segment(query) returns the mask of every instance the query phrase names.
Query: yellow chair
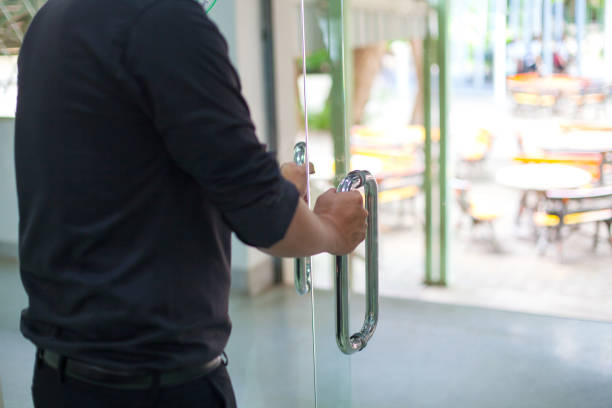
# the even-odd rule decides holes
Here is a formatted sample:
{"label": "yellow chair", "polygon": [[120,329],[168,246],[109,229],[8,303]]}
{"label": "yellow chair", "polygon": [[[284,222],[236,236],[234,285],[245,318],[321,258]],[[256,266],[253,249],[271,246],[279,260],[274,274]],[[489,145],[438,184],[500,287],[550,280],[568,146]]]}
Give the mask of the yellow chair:
{"label": "yellow chair", "polygon": [[502,213],[483,200],[476,200],[470,197],[471,185],[468,181],[459,179],[453,179],[450,184],[453,191],[458,205],[464,218],[469,219],[471,228],[481,225],[485,225],[490,229],[489,241],[495,251],[499,250],[500,246],[495,233],[494,222],[502,217]]}
{"label": "yellow chair", "polygon": [[559,259],[563,259],[563,235],[581,225],[589,223],[595,223],[595,230],[592,247],[596,249],[599,242],[599,232],[601,224],[606,225],[608,232],[608,240],[612,246],[612,186],[562,190],[552,190],[545,193],[546,209],[533,214],[534,225],[539,228],[538,247],[541,254],[545,253],[548,244],[556,241]]}

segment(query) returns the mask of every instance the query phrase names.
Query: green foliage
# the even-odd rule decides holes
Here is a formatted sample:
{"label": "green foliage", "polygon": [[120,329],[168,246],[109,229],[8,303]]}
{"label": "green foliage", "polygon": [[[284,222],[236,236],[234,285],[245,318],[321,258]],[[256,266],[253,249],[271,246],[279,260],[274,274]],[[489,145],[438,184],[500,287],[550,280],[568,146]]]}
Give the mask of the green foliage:
{"label": "green foliage", "polygon": [[[331,97],[328,97],[325,103],[324,108],[321,112],[315,113],[309,112],[309,118],[308,122],[310,130],[318,131],[331,129]],[[304,122],[303,113],[302,111],[302,123]]]}
{"label": "green foliage", "polygon": [[[306,69],[307,73],[326,73],[330,72],[330,57],[327,49],[320,49],[307,56],[306,61]],[[300,69],[302,66],[302,59],[300,58],[298,62]]]}
{"label": "green foliage", "polygon": [[[306,59],[306,70],[307,74],[327,73],[331,71],[329,51],[326,49],[320,49],[309,54]],[[331,99],[329,96],[325,103],[324,108],[320,113],[309,112],[308,124],[310,130],[318,131],[321,130],[331,130]],[[302,62],[301,57],[298,61],[298,66],[301,72]],[[303,111],[301,114],[302,124],[304,119]]]}

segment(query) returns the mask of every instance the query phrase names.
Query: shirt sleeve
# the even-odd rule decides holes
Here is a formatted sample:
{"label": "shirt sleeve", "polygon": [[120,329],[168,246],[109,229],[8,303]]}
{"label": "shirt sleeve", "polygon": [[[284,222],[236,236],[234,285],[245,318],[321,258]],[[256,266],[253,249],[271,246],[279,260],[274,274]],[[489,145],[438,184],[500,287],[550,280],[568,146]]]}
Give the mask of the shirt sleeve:
{"label": "shirt sleeve", "polygon": [[267,248],[283,238],[294,214],[299,198],[296,188],[281,176],[278,164],[258,141],[246,102],[242,96],[238,77],[229,60],[226,43],[216,26],[210,21],[199,4],[192,0],[161,0],[141,15],[132,27],[126,51],[126,64],[147,96],[155,127],[162,136],[168,152],[177,165],[196,179],[204,190],[207,197],[221,212],[229,226],[244,243]]}

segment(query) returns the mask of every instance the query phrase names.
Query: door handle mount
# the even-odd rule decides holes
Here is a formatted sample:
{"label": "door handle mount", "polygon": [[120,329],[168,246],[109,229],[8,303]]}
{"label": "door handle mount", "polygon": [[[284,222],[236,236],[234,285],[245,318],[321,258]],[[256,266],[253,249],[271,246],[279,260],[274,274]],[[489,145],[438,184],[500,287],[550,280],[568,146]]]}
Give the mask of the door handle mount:
{"label": "door handle mount", "polygon": [[350,335],[349,326],[349,305],[348,256],[336,256],[336,265],[335,281],[336,289],[336,341],[339,348],[344,354],[352,354],[364,349],[375,332],[378,321],[378,219],[377,197],[378,189],[376,180],[369,171],[357,170],[351,172],[342,180],[337,189],[338,192],[344,192],[363,187],[365,194],[365,205],[368,212],[367,220],[368,224],[365,242],[366,248],[366,308],[364,322],[360,331]]}
{"label": "door handle mount", "polygon": [[[294,265],[294,281],[297,294],[304,295],[310,292],[312,284],[311,279],[311,257],[305,257],[303,258],[295,258]],[[306,161],[306,152],[307,146],[305,142],[298,142],[294,148],[294,162],[298,165],[303,166]]]}

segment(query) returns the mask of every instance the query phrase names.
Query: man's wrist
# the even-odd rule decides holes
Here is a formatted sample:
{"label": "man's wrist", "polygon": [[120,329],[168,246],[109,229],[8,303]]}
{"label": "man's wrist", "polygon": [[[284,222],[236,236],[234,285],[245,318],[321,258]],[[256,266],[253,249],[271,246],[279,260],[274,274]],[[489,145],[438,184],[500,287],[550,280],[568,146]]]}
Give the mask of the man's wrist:
{"label": "man's wrist", "polygon": [[326,252],[334,255],[337,251],[338,245],[337,246],[338,238],[338,231],[336,226],[332,219],[324,215],[316,214],[320,224],[321,233],[320,234],[320,240],[322,247],[322,252]]}

